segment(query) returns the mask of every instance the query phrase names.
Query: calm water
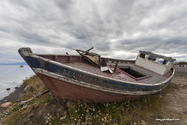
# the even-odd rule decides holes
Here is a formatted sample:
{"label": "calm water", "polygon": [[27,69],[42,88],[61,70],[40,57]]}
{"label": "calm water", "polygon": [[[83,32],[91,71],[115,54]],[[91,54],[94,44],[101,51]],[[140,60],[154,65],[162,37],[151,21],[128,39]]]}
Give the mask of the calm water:
{"label": "calm water", "polygon": [[[29,66],[25,65],[24,66],[23,68],[20,68],[20,65],[0,65],[0,99],[4,98],[4,97],[9,95],[9,94],[15,90],[15,87],[20,87],[18,86],[22,85],[24,79],[25,79],[30,77],[35,74],[34,73]],[[8,91],[5,89],[10,88],[10,90]]]}

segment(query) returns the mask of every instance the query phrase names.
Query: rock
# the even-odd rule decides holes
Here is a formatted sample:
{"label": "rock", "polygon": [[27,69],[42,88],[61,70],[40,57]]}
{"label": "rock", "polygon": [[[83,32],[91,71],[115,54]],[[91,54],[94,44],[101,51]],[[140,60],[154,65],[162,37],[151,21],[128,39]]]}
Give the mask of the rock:
{"label": "rock", "polygon": [[18,99],[14,101],[18,102],[22,102],[21,101],[20,99]]}
{"label": "rock", "polygon": [[46,102],[44,105],[44,108],[46,108],[48,104]]}
{"label": "rock", "polygon": [[64,117],[60,117],[60,121],[62,121],[66,118],[66,114]]}
{"label": "rock", "polygon": [[60,114],[58,113],[55,115],[58,117],[60,117]]}
{"label": "rock", "polygon": [[71,103],[68,101],[66,104],[68,108],[70,107]]}
{"label": "rock", "polygon": [[34,116],[34,112],[32,112],[27,116],[29,117],[33,117]]}
{"label": "rock", "polygon": [[112,119],[112,122],[119,121],[116,119]]}
{"label": "rock", "polygon": [[15,87],[15,89],[18,89],[18,87]]}
{"label": "rock", "polygon": [[2,104],[1,103],[1,107],[5,107],[6,108],[13,104],[12,102],[7,102]]}
{"label": "rock", "polygon": [[16,114],[13,113],[8,116],[0,119],[0,125],[7,125],[8,124],[8,120],[14,116]]}
{"label": "rock", "polygon": [[25,115],[26,115],[30,114],[34,107],[33,105],[29,105],[30,106],[27,106],[26,110],[22,113]]}
{"label": "rock", "polygon": [[39,110],[38,114],[36,115],[38,116],[42,116],[43,112],[43,110]]}
{"label": "rock", "polygon": [[23,91],[26,92],[29,86],[28,84],[24,89]]}
{"label": "rock", "polygon": [[11,90],[9,89],[11,88],[6,88],[7,91]]}

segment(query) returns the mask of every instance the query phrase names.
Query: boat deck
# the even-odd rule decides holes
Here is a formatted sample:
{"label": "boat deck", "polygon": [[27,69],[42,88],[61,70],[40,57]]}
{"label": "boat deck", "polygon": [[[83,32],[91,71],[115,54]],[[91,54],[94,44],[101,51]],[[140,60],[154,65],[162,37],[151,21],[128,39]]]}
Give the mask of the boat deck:
{"label": "boat deck", "polygon": [[[158,83],[162,82],[167,79],[168,76],[170,76],[171,72],[168,73],[166,78],[166,75],[164,76],[158,74],[148,70],[140,67],[133,64],[122,64],[124,63],[118,64],[118,71],[119,69],[119,68],[128,67],[129,67],[139,72],[140,72],[146,76],[147,77],[145,77],[141,79],[136,79],[132,78],[132,76],[127,73],[121,72],[114,73],[112,74],[108,72],[103,72],[98,68],[97,68],[90,64],[86,62],[73,62],[71,63],[63,63],[69,66],[73,67],[89,72],[99,75],[100,75],[111,78],[119,80],[134,82],[143,83],[151,84]],[[113,63],[108,64],[114,66],[116,65]]]}

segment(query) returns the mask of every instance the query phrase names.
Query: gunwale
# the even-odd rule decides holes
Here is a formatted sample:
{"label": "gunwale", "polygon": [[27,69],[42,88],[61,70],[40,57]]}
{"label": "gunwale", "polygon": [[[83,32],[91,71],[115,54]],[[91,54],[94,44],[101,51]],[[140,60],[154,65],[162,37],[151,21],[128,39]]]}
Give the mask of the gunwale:
{"label": "gunwale", "polygon": [[[49,62],[59,66],[64,66],[62,67],[70,68],[72,70],[78,71],[86,74],[91,75],[98,77],[107,79],[112,80],[118,82],[122,82],[122,83],[124,82],[130,84],[138,85],[149,86],[157,86],[165,83],[169,81],[173,76],[175,72],[175,69],[171,69],[172,71],[172,73],[169,78],[166,79],[161,82],[157,82],[152,84],[146,83],[141,83],[138,81],[139,82],[135,81],[137,82],[126,81],[117,79],[114,79],[112,78],[99,75],[89,72],[88,72],[84,70],[80,69],[67,65],[68,64],[58,62],[53,60],[47,59],[43,57],[39,56],[42,55],[48,56],[47,55],[49,54],[37,54],[31,53],[33,54],[29,56],[40,59],[46,61],[44,62]],[[67,57],[71,55],[57,55],[60,56],[67,56]],[[124,61],[128,61],[128,60],[124,60]],[[131,60],[129,60],[129,61],[133,61]],[[77,55],[72,55],[75,56]],[[54,55],[53,53],[52,55]]]}

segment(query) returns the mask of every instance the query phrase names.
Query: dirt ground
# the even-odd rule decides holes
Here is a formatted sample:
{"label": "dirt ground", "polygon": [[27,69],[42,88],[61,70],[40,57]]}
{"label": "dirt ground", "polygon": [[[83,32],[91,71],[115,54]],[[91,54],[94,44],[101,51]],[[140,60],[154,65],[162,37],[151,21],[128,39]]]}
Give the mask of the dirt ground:
{"label": "dirt ground", "polygon": [[167,89],[168,89],[166,93],[163,98],[164,101],[163,110],[165,117],[166,120],[162,122],[160,122],[160,124],[164,124],[169,125],[173,124],[176,125],[186,125],[187,123],[187,67],[178,67],[177,66],[176,71],[174,78],[173,78],[171,83]]}
{"label": "dirt ground", "polygon": [[179,122],[182,125],[183,125],[187,124],[187,80],[186,78],[176,77],[172,80],[172,84],[176,84],[176,86],[174,85],[171,92],[167,93],[166,94],[164,98],[165,98],[165,102],[164,109],[167,115],[166,115],[167,117],[166,118],[176,119],[180,119],[179,120],[178,124],[177,122],[175,123],[179,125]]}

